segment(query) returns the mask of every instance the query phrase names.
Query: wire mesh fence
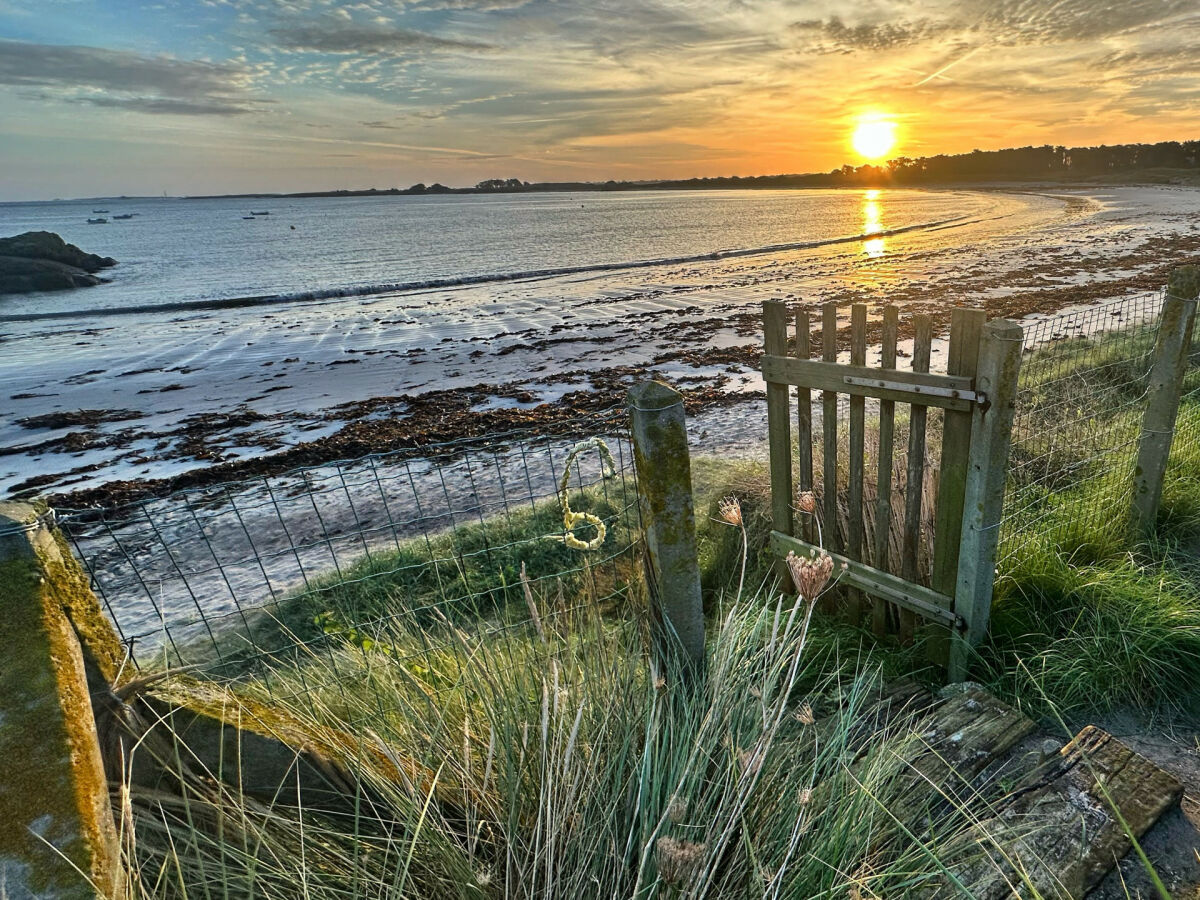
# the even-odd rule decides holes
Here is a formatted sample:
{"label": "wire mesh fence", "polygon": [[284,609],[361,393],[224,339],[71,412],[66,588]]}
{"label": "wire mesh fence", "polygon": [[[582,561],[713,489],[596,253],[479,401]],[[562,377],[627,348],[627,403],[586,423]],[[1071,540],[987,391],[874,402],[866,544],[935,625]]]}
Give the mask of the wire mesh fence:
{"label": "wire mesh fence", "polygon": [[[569,439],[517,432],[430,446],[419,453],[384,454],[297,470],[286,474],[187,490],[110,509],[60,512],[58,518],[129,652],[131,664],[140,668],[191,665],[210,678],[270,681],[279,668],[320,658],[331,681],[348,653],[429,660],[432,654],[462,655],[455,628],[485,637],[528,632],[539,607],[547,618],[570,616],[628,599],[642,587],[636,482],[623,409],[574,422]],[[566,483],[570,508],[592,516],[572,532],[577,541],[597,544],[587,551],[566,544],[559,488]],[[319,686],[292,680],[293,700]],[[578,439],[598,437],[584,449]]]}
{"label": "wire mesh fence", "polygon": [[[1033,540],[1069,551],[1070,536],[1095,528],[1101,516],[1118,516],[1131,508],[1134,467],[1164,295],[1156,291],[1024,323],[1024,352],[1010,454],[1008,486],[1002,520],[998,558],[1002,567]],[[1059,507],[1064,491],[1095,491],[1095,502],[1072,506],[1073,516],[1060,515]]]}

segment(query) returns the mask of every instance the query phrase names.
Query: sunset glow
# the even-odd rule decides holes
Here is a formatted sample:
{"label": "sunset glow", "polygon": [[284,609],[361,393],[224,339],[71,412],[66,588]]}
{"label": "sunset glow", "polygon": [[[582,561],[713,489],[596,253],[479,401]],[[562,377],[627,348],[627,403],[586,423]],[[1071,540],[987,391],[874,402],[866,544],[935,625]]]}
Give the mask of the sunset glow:
{"label": "sunset glow", "polygon": [[853,133],[851,143],[856,153],[870,161],[881,160],[888,155],[896,144],[896,123],[886,118],[871,115],[860,120]]}
{"label": "sunset glow", "polygon": [[407,187],[416,183],[470,186],[487,179],[565,182],[824,172],[843,165],[1045,144],[1071,146],[1194,139],[1200,64],[1200,7],[1192,0],[1121,0],[1098,14],[1092,0],[915,4],[897,0],[753,0],[744,4],[618,0],[599,5],[581,0],[218,0],[183,4],[114,0],[0,0],[0,198],[22,199],[109,194],[168,194]]}

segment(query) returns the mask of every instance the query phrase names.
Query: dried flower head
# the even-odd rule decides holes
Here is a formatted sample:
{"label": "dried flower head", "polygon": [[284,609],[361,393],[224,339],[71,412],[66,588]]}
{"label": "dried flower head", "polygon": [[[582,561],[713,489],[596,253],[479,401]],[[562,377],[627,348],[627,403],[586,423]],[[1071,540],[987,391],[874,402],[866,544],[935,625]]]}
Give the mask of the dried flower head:
{"label": "dried flower head", "polygon": [[688,806],[687,801],[680,797],[676,796],[671,799],[667,809],[667,819],[674,824],[681,824],[687,819]]}
{"label": "dried flower head", "polygon": [[833,559],[822,550],[806,558],[798,557],[790,551],[785,559],[797,590],[802,597],[810,602],[816,599],[828,581],[833,571]]}
{"label": "dried flower head", "polygon": [[813,710],[810,704],[805,702],[795,711],[795,716],[800,723],[806,726],[810,726],[814,724],[815,720]]}
{"label": "dried flower head", "polygon": [[660,675],[655,678],[654,682],[654,686],[655,690],[660,691],[665,690],[667,683],[665,678]]}
{"label": "dried flower head", "polygon": [[797,498],[797,508],[803,513],[811,515],[815,514],[818,508],[816,496],[812,491],[802,491]]}
{"label": "dried flower head", "polygon": [[812,801],[813,791],[811,787],[805,787],[800,790],[798,794],[798,802],[802,805],[806,805]]}
{"label": "dried flower head", "polygon": [[707,851],[707,845],[680,840],[663,835],[655,843],[655,856],[660,878],[668,885],[686,885],[697,875],[703,864]]}
{"label": "dried flower head", "polygon": [[741,527],[744,523],[740,501],[733,495],[722,498],[719,502],[718,507],[722,519],[729,524]]}
{"label": "dried flower head", "polygon": [[743,773],[752,777],[756,775],[761,768],[762,762],[762,757],[757,746],[754,750],[748,751],[738,748],[736,752],[740,767]]}

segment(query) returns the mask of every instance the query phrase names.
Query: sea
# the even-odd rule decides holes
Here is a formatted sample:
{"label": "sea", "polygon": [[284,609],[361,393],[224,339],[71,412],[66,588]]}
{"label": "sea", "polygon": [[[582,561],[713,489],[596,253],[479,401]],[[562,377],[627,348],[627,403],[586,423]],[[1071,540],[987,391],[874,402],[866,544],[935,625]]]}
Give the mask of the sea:
{"label": "sea", "polygon": [[[1028,209],[1031,200],[1013,194],[914,190],[862,191],[815,190],[811,191],[664,191],[295,198],[145,198],[0,204],[0,236],[29,231],[52,231],[85,250],[117,258],[119,266],[104,273],[113,283],[87,291],[51,292],[2,298],[0,312],[4,319],[150,307],[260,305],[569,274],[598,272],[858,242],[869,252],[883,253],[882,239],[893,234],[1015,219]],[[106,224],[87,224],[93,218],[107,218]]]}

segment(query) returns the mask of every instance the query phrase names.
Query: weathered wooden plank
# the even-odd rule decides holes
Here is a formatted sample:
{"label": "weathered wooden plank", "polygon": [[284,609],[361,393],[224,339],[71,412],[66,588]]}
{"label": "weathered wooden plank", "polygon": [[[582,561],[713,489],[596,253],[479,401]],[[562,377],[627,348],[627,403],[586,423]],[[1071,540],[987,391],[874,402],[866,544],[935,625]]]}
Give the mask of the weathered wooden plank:
{"label": "weathered wooden plank", "polygon": [[900,753],[905,765],[897,775],[901,783],[897,801],[889,806],[889,812],[907,826],[914,827],[927,820],[931,813],[951,805],[962,805],[976,794],[971,781],[991,763],[1005,754],[1033,731],[1034,723],[1027,716],[978,687],[972,687],[945,700],[930,716],[918,723],[917,739],[903,746]]}
{"label": "weathered wooden plank", "polygon": [[[863,500],[865,440],[865,398],[860,395],[851,395],[849,402],[848,488],[847,493],[848,518],[847,557],[863,562]],[[866,363],[867,325],[867,309],[865,304],[853,304],[851,310],[851,365],[862,368]],[[847,593],[847,618],[856,625],[862,617],[862,593],[852,587]]]}
{"label": "weathered wooden plank", "polygon": [[[934,536],[934,554],[932,563],[931,586],[941,593],[953,596],[956,584],[968,458],[970,449],[972,416],[969,412],[947,410],[944,419]],[[986,319],[984,310],[957,308],[952,313],[947,369],[948,374],[974,378],[977,368],[980,334]]]}
{"label": "weathered wooden plank", "polygon": [[[841,544],[838,528],[838,430],[837,387],[823,389],[822,399],[823,471],[822,489],[824,542],[830,550],[840,550]],[[822,337],[823,361],[827,363],[837,363],[837,303],[829,302],[822,306]],[[795,360],[797,364],[804,361]]]}
{"label": "weathered wooden plank", "polygon": [[[971,379],[963,377],[902,371],[887,372],[886,376],[877,369],[847,364],[831,364],[826,360],[805,360],[767,355],[762,358],[762,370],[765,381],[807,387],[812,389],[907,403],[914,403],[960,411],[970,411],[974,405]],[[881,381],[889,382],[889,386],[879,387]],[[931,392],[942,391],[945,395]]]}
{"label": "weathered wooden plank", "polygon": [[966,623],[965,631],[952,635],[949,675],[953,682],[965,678],[973,648],[982,641],[987,631],[995,576],[996,553],[1007,478],[1007,466],[1022,354],[1023,334],[1021,326],[1006,320],[996,320],[983,326],[976,383],[989,400],[974,411],[966,485],[954,609]]}
{"label": "weathered wooden plank", "polygon": [[[800,492],[813,491],[812,417],[812,399],[810,390],[806,387],[797,386],[797,416],[798,488]],[[811,354],[811,328],[810,315],[808,309],[797,309],[795,315],[796,339],[795,356],[800,359],[808,359]],[[805,540],[812,542],[815,532],[811,515],[801,515],[800,530],[801,535]]]}
{"label": "weathered wooden plank", "polygon": [[[902,543],[902,576],[905,581],[916,582],[918,575],[925,459],[927,410],[925,406],[913,404],[911,410],[905,498],[905,516]],[[912,366],[913,373],[925,373],[929,371],[932,337],[932,319],[926,315],[916,315],[913,320],[915,333]],[[902,610],[900,614],[900,632],[902,641],[911,642],[915,623],[911,610]]]}
{"label": "weathered wooden plank", "polygon": [[[789,388],[785,385],[768,383],[766,387],[773,528],[788,534],[792,534],[792,467]],[[787,351],[788,308],[784,303],[777,301],[766,301],[763,306],[764,316],[764,347],[767,354],[784,355]]]}
{"label": "weathered wooden plank", "polygon": [[1161,500],[1162,486],[1179,406],[1183,378],[1187,368],[1200,281],[1200,267],[1186,266],[1171,272],[1159,324],[1153,366],[1150,376],[1134,480],[1133,503],[1133,522],[1137,538],[1149,537],[1154,529]]}
{"label": "weathered wooden plank", "polygon": [[[871,563],[880,571],[888,571],[888,552],[891,527],[892,469],[894,462],[894,400],[880,400],[879,415],[876,510],[874,528],[874,543]],[[881,355],[880,366],[883,371],[895,369],[897,356],[898,310],[893,304],[883,310]],[[873,604],[872,627],[876,636],[883,636],[887,630],[887,603],[877,598]]]}
{"label": "weathered wooden plank", "polygon": [[[1088,726],[1056,756],[1030,773],[1007,797],[993,807],[994,815],[976,824],[968,833],[939,848],[941,859],[953,860],[950,871],[976,900],[1006,900],[1014,895],[1012,885],[1023,885],[1029,896],[1083,898],[1133,846],[1129,834],[1138,839],[1181,798],[1182,788],[1177,779],[1099,728]],[[930,895],[940,897],[962,896],[960,889],[947,883]]]}
{"label": "weathered wooden plank", "polygon": [[[874,596],[882,597],[906,610],[910,610],[948,627],[956,627],[957,620],[949,607],[951,599],[930,589],[876,569],[836,552],[829,552],[840,572],[839,580],[842,584],[861,589]],[[774,531],[771,535],[771,543],[774,550],[782,556],[791,551],[799,555],[809,555],[816,547],[796,538]]]}

